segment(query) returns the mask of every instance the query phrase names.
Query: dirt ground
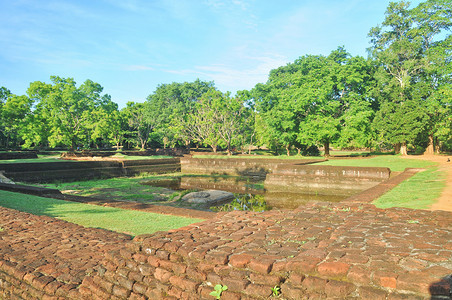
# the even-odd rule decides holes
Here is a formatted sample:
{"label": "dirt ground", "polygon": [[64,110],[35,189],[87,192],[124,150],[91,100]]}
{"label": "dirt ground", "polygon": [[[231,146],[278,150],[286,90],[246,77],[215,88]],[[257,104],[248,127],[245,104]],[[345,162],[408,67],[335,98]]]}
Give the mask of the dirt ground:
{"label": "dirt ground", "polygon": [[[446,181],[446,185],[439,198],[437,202],[432,205],[430,209],[435,210],[452,211],[452,156],[440,155],[421,155],[417,156],[409,156],[406,158],[413,159],[417,159],[433,161],[439,163],[439,170],[445,171],[447,174]],[[448,163],[448,158],[450,160]]]}

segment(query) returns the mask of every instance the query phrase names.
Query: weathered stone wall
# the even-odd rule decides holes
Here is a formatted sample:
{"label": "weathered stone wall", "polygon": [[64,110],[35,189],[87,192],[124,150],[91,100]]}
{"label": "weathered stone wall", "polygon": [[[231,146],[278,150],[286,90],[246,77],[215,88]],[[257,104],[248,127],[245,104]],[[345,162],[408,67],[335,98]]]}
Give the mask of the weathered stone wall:
{"label": "weathered stone wall", "polygon": [[31,182],[49,182],[57,180],[62,181],[66,181],[83,180],[99,178],[105,178],[139,174],[140,172],[161,173],[175,172],[180,170],[180,163],[179,158],[173,158],[169,159],[137,160],[113,161],[68,161],[54,162],[30,163],[0,164],[0,171],[5,171],[5,176],[16,181]]}
{"label": "weathered stone wall", "polygon": [[259,158],[253,159],[227,158],[228,159],[208,158],[194,158],[186,156],[186,157],[181,158],[181,173],[202,174],[210,174],[233,175],[255,177],[265,179],[266,175],[273,172],[277,168],[285,165],[302,164],[309,164],[315,162],[324,161],[319,159],[307,160],[291,160],[290,162],[278,159],[263,159]]}
{"label": "weathered stone wall", "polygon": [[22,151],[24,152],[19,151],[15,151],[13,152],[0,152],[0,160],[20,159],[27,159],[38,158],[37,153],[33,151]]}
{"label": "weathered stone wall", "polygon": [[280,286],[283,299],[451,299],[452,255],[452,214],[448,212],[434,212],[404,209],[379,209],[367,204],[335,204],[318,202],[296,210],[272,211],[262,213],[238,212],[219,214],[217,218],[176,230],[140,236],[129,242],[125,236],[96,229],[88,229],[47,217],[37,217],[7,209],[0,209],[0,283],[0,295],[7,299],[21,298],[29,299],[215,299],[209,295],[216,283],[229,286],[220,299],[267,299],[272,295],[271,287]]}
{"label": "weathered stone wall", "polygon": [[285,191],[289,185],[293,191],[294,188],[299,192],[304,192],[308,193],[312,190],[324,189],[323,195],[327,194],[330,189],[334,194],[339,190],[362,190],[370,188],[390,178],[390,168],[327,166],[312,164],[323,160],[293,160],[287,161],[275,159],[246,159],[248,160],[233,158],[225,159],[193,158],[185,157],[181,159],[181,173],[239,175],[265,179],[265,187],[275,192],[279,190]]}

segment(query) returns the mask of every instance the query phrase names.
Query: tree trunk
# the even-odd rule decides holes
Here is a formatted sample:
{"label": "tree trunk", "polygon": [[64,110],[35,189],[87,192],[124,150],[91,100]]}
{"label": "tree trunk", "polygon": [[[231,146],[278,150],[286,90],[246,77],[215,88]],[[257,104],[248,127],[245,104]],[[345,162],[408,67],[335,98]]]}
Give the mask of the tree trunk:
{"label": "tree trunk", "polygon": [[434,151],[435,153],[439,153],[440,151],[440,142],[439,142],[437,137],[435,137],[434,140]]}
{"label": "tree trunk", "polygon": [[396,143],[394,146],[394,153],[396,154],[400,153],[401,148],[401,144],[400,143]]}
{"label": "tree trunk", "polygon": [[290,145],[286,145],[286,146],[285,149],[286,147],[287,156],[290,156]]}
{"label": "tree trunk", "polygon": [[190,152],[190,140],[186,140],[185,142],[186,150],[187,148]]}
{"label": "tree trunk", "polygon": [[212,148],[214,153],[218,152],[217,151],[217,145],[211,145],[211,149]]}
{"label": "tree trunk", "polygon": [[301,148],[296,148],[299,156],[301,155]]}
{"label": "tree trunk", "polygon": [[329,145],[330,145],[329,141],[325,142],[324,143],[324,153],[325,151],[324,155],[325,157],[329,157],[330,156]]}
{"label": "tree trunk", "polygon": [[400,154],[404,156],[407,156],[407,147],[406,142],[403,142],[400,149]]}
{"label": "tree trunk", "polygon": [[434,138],[432,134],[429,134],[428,138],[429,142],[427,147],[424,153],[424,155],[430,155],[434,154],[435,151],[434,146]]}

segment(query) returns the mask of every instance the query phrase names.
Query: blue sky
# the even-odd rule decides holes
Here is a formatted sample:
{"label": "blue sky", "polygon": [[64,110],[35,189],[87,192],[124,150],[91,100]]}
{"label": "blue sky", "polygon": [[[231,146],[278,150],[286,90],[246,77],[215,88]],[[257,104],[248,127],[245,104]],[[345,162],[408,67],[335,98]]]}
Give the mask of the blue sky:
{"label": "blue sky", "polygon": [[[353,55],[367,56],[366,49],[369,45],[367,34],[371,28],[382,22],[389,0],[142,0],[41,0],[0,0],[0,86],[4,86],[16,94],[25,94],[30,82],[37,81],[50,82],[50,75],[74,78],[79,86],[88,78],[101,84],[114,101],[122,107],[129,101],[143,102],[161,83],[192,81],[197,78],[214,82],[222,92],[250,89],[257,83],[266,81],[270,70],[288,63],[306,54],[327,54],[342,45]],[[414,5],[421,1],[412,1]]]}

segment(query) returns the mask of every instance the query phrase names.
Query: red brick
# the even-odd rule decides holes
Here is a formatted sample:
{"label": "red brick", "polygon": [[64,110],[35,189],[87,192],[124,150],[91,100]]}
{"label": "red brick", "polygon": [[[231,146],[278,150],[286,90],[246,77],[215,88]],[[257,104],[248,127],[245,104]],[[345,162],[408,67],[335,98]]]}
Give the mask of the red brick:
{"label": "red brick", "polygon": [[42,276],[33,280],[33,286],[40,290],[43,290],[46,285],[51,282],[54,281],[54,278],[50,276]]}
{"label": "red brick", "polygon": [[127,298],[130,294],[131,291],[121,286],[115,285],[112,290],[113,295],[114,295],[121,298]]}
{"label": "red brick", "polygon": [[315,277],[313,277],[309,276],[304,279],[302,283],[303,288],[304,288],[309,291],[318,292],[324,292],[327,281],[327,280]]}
{"label": "red brick", "polygon": [[169,290],[168,291],[168,295],[176,298],[177,299],[181,299],[182,291],[182,290],[174,286],[171,286]]}
{"label": "red brick", "polygon": [[209,294],[213,291],[214,291],[213,287],[205,286],[199,286],[198,290],[198,294],[200,295],[202,299],[212,299],[212,296]]}
{"label": "red brick", "polygon": [[196,291],[198,286],[199,286],[200,282],[195,282],[191,280],[177,276],[173,276],[169,278],[169,280],[171,284],[180,288],[183,290],[192,292]]}
{"label": "red brick", "polygon": [[44,289],[45,293],[52,295],[55,295],[56,290],[63,284],[57,281],[51,281],[53,282],[48,282],[50,283],[46,285]]}
{"label": "red brick", "polygon": [[158,280],[164,283],[166,283],[170,280],[169,279],[173,274],[161,268],[156,268],[156,270],[154,274],[154,277]]}
{"label": "red brick", "polygon": [[288,271],[292,271],[296,272],[300,274],[306,274],[310,273],[315,270],[317,263],[317,262],[306,260],[307,261],[301,260],[294,260],[286,263],[286,270]]}
{"label": "red brick", "polygon": [[137,294],[132,292],[128,298],[128,300],[147,300],[147,298],[143,295]]}
{"label": "red brick", "polygon": [[200,272],[195,270],[191,268],[187,268],[186,273],[188,277],[198,281],[205,281],[207,277],[205,273],[204,272]]}
{"label": "red brick", "polygon": [[383,300],[386,300],[387,296],[387,293],[383,290],[373,288],[369,287],[360,287],[358,291],[361,299]]}
{"label": "red brick", "polygon": [[274,260],[262,259],[253,259],[249,262],[248,266],[251,270],[262,273],[266,274],[270,272],[273,264],[274,262]]}
{"label": "red brick", "polygon": [[138,282],[135,282],[133,286],[133,292],[134,292],[138,294],[143,294],[143,296],[146,292],[147,288],[145,285]]}
{"label": "red brick", "polygon": [[140,263],[144,263],[148,261],[147,260],[148,256],[146,255],[141,254],[137,253],[135,254],[133,254],[133,258],[136,262]]}
{"label": "red brick", "polygon": [[250,282],[248,280],[244,279],[243,279],[223,278],[222,283],[228,287],[228,290],[235,292],[242,292],[247,286]]}
{"label": "red brick", "polygon": [[270,297],[272,294],[271,287],[262,285],[252,284],[250,284],[246,287],[245,292],[246,294],[251,295],[255,297],[257,296],[260,297]]}
{"label": "red brick", "polygon": [[319,273],[320,274],[324,276],[334,276],[332,277],[341,276],[345,276],[347,273],[350,267],[350,265],[345,263],[339,262],[326,262],[320,264],[317,269]]}
{"label": "red brick", "polygon": [[138,272],[133,271],[129,273],[128,278],[133,281],[136,281],[141,282],[143,280],[144,276],[139,272]]}
{"label": "red brick", "polygon": [[157,268],[158,267],[160,266],[160,259],[156,258],[158,257],[153,256],[149,256],[147,259],[148,263],[152,266]]}
{"label": "red brick", "polygon": [[289,283],[293,286],[298,287],[300,287],[305,277],[306,276],[295,273],[291,273],[287,281]]}
{"label": "red brick", "polygon": [[[221,300],[238,300],[242,299],[241,295],[237,293],[232,292],[228,290],[226,291],[224,291],[221,295]],[[207,299],[211,299],[212,296],[211,296]]]}
{"label": "red brick", "polygon": [[365,267],[357,265],[352,265],[347,275],[347,278],[351,281],[358,284],[367,285],[371,282],[370,273],[369,269]]}
{"label": "red brick", "polygon": [[165,260],[169,260],[169,255],[171,254],[167,251],[163,250],[158,250],[155,255],[157,257],[160,259]]}
{"label": "red brick", "polygon": [[222,282],[222,278],[217,274],[212,272],[207,274],[207,281],[209,281],[212,285],[221,284]]}
{"label": "red brick", "polygon": [[126,259],[130,259],[132,258],[132,254],[133,254],[129,249],[123,248],[121,250],[120,248],[120,252],[119,250],[121,256]]}
{"label": "red brick", "polygon": [[187,265],[180,263],[173,262],[169,261],[161,261],[160,264],[160,268],[163,268],[169,271],[172,271],[176,273],[177,274],[183,274],[186,272],[187,266]]}
{"label": "red brick", "polygon": [[332,280],[328,282],[327,283],[325,287],[325,293],[330,297],[337,297],[344,298],[346,297],[354,291],[356,290],[356,286],[352,284],[347,282],[337,281]]}
{"label": "red brick", "polygon": [[118,284],[125,288],[129,290],[132,290],[133,285],[134,281],[127,278],[122,277],[118,277],[117,280]]}
{"label": "red brick", "polygon": [[229,260],[228,257],[229,257],[228,253],[222,252],[210,252],[205,256],[205,260],[209,263],[211,263],[217,265],[223,265],[227,264]]}
{"label": "red brick", "polygon": [[374,283],[383,287],[394,289],[398,288],[397,287],[397,274],[391,272],[379,271],[375,271],[373,275],[373,279]]}
{"label": "red brick", "polygon": [[155,272],[155,268],[148,264],[142,264],[138,266],[141,273],[142,274],[145,276],[151,275]]}
{"label": "red brick", "polygon": [[250,279],[252,283],[257,284],[268,285],[273,286],[278,285],[280,284],[282,280],[281,277],[274,275],[265,275],[261,274],[251,273],[250,275]]}
{"label": "red brick", "polygon": [[291,299],[302,299],[302,295],[306,294],[305,293],[304,290],[297,287],[288,282],[281,284],[281,292],[284,297],[284,298]]}
{"label": "red brick", "polygon": [[229,257],[229,264],[233,266],[233,267],[242,268],[246,267],[246,266],[253,258],[253,256],[246,254],[234,254]]}

